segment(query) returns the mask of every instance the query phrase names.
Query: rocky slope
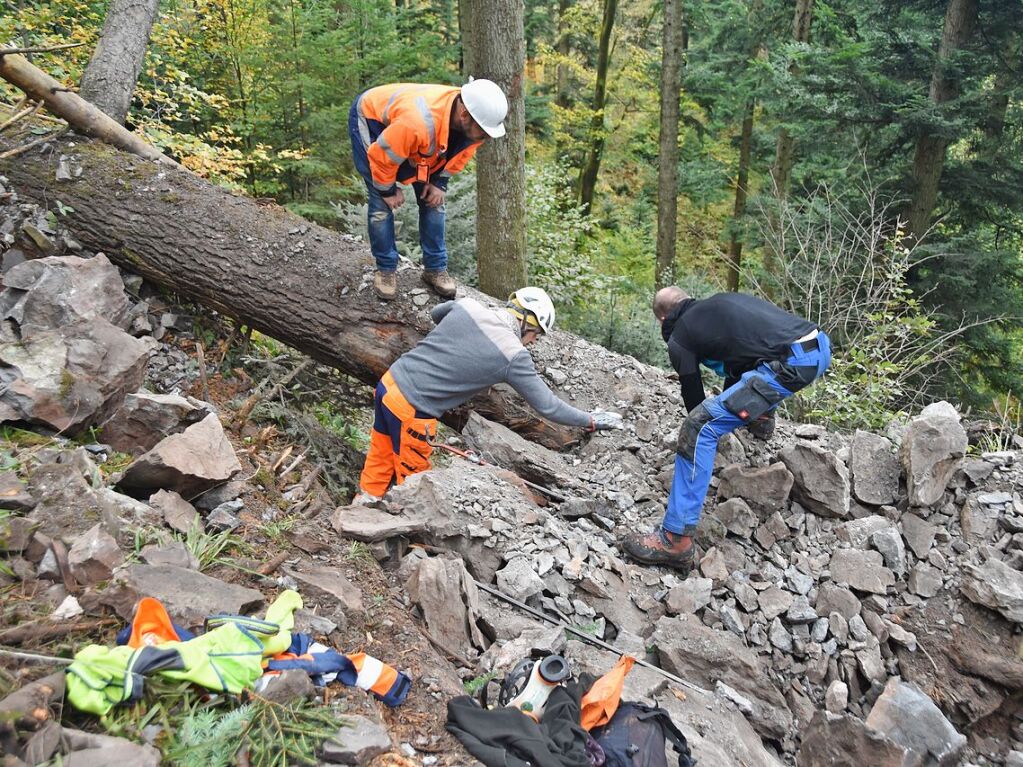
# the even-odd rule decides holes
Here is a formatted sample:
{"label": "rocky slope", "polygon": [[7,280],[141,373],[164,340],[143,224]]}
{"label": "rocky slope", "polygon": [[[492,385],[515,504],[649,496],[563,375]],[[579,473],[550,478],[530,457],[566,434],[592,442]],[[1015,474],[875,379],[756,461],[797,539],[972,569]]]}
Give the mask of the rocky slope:
{"label": "rocky slope", "polygon": [[[614,406],[628,419],[625,431],[600,435],[566,453],[553,453],[475,415],[451,443],[479,452],[493,467],[440,455],[437,468],[393,489],[377,509],[330,504],[314,469],[293,461],[303,448],[250,425],[238,431],[223,428],[245,392],[236,387],[204,402],[180,395],[201,392],[199,365],[186,353],[189,319],[139,295],[138,279],[119,273],[101,257],[38,256],[75,249],[54,219],[9,197],[0,220],[6,244],[0,311],[0,420],[59,437],[27,445],[8,439],[9,469],[0,476],[7,575],[1,645],[22,625],[86,627],[61,638],[63,652],[86,639],[111,641],[110,615],[128,618],[138,595],[158,595],[178,618],[196,623],[208,612],[258,610],[285,586],[307,598],[302,625],[345,651],[362,648],[413,672],[417,686],[407,706],[391,712],[353,690],[332,690],[329,696],[361,716],[392,759],[418,764],[470,762],[443,730],[443,701],[459,691],[459,681],[499,672],[534,649],[563,651],[578,670],[604,672],[616,659],[553,626],[538,623],[476,587],[477,580],[679,675],[701,690],[682,689],[651,670],[637,667],[627,678],[626,698],[655,700],[673,714],[703,765],[1020,764],[1023,741],[1019,626],[1023,621],[1023,467],[1019,450],[985,452],[971,442],[956,408],[940,402],[878,434],[834,434],[820,427],[782,422],[773,439],[762,443],[741,432],[723,440],[701,530],[701,566],[687,579],[622,560],[616,538],[659,522],[670,480],[675,437],[682,415],[676,382],[663,372],[582,341],[566,351],[536,345],[537,366],[566,399],[598,363],[614,362],[621,373]],[[231,529],[256,547],[225,564],[197,562],[194,550],[151,531],[185,531],[197,520],[213,535]],[[53,634],[32,630],[19,640],[21,647],[53,652]],[[522,478],[554,492],[538,494]]]}

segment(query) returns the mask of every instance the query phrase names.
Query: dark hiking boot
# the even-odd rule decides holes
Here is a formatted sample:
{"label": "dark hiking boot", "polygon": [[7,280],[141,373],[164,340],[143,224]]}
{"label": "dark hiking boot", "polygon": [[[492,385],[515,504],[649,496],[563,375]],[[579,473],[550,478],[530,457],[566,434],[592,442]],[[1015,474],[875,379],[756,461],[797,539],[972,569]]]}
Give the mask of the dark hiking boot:
{"label": "dark hiking boot", "polygon": [[428,285],[441,297],[447,299],[455,298],[456,292],[456,284],[454,280],[446,269],[442,270],[424,270],[422,274],[422,280]]}
{"label": "dark hiking boot", "polygon": [[659,565],[673,568],[681,572],[684,578],[692,570],[695,557],[695,547],[691,538],[666,531],[660,528],[648,534],[633,534],[622,539],[620,546],[628,556],[642,564]]}
{"label": "dark hiking boot", "polygon": [[776,423],[774,415],[766,415],[758,418],[750,422],[746,425],[747,431],[757,439],[766,441],[772,437],[775,430]]}
{"label": "dark hiking boot", "polygon": [[390,301],[394,299],[396,295],[397,289],[396,272],[387,272],[379,270],[375,272],[373,283],[374,289],[378,297],[385,301]]}

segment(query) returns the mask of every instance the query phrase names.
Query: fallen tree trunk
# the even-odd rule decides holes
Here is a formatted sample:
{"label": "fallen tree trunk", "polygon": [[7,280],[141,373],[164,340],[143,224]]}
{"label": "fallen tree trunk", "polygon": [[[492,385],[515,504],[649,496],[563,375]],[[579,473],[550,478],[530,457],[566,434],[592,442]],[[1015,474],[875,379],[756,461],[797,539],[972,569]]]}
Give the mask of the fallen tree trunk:
{"label": "fallen tree trunk", "polygon": [[[399,273],[399,299],[386,305],[376,299],[370,286],[371,260],[367,245],[309,222],[277,206],[266,207],[214,185],[186,171],[119,152],[99,142],[83,142],[79,136],[72,145],[68,137],[23,155],[13,162],[0,162],[0,169],[21,196],[47,207],[59,199],[66,214],[60,219],[87,250],[104,252],[113,262],[187,298],[232,317],[371,385],[401,353],[415,345],[432,326],[426,306],[415,306],[408,292],[419,285],[417,269]],[[580,440],[582,431],[545,423],[511,390],[503,386],[491,388],[445,420],[459,429],[470,408],[548,447],[561,448]],[[614,404],[612,366],[605,381],[587,382],[573,404],[586,409]],[[83,173],[70,180],[56,181],[56,167],[62,155],[73,156]],[[540,345],[564,346],[576,342],[575,336],[557,333]],[[18,136],[3,136],[0,143],[18,140]],[[493,301],[471,290],[480,300]]]}

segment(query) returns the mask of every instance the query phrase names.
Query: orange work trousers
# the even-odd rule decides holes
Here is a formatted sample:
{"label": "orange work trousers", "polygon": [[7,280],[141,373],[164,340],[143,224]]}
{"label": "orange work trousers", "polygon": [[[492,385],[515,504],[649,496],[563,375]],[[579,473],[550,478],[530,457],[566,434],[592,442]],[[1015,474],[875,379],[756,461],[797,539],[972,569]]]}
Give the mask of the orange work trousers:
{"label": "orange work trousers", "polygon": [[408,402],[399,389],[388,370],[375,388],[374,419],[369,448],[360,480],[360,487],[362,491],[375,496],[384,496],[392,481],[400,485],[408,476],[431,468],[430,457],[433,448],[426,441],[427,433],[436,436],[437,420],[417,412]]}

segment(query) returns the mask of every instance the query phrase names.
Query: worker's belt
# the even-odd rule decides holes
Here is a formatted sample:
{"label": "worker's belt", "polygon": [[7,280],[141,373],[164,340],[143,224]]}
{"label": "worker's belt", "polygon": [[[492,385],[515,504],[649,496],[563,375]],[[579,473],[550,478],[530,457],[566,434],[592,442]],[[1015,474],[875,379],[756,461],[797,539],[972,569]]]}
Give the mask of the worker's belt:
{"label": "worker's belt", "polygon": [[[428,435],[422,434],[418,432],[410,427],[407,427],[405,430],[407,434],[420,441],[426,442],[428,439]],[[417,416],[418,418],[418,411]]]}

